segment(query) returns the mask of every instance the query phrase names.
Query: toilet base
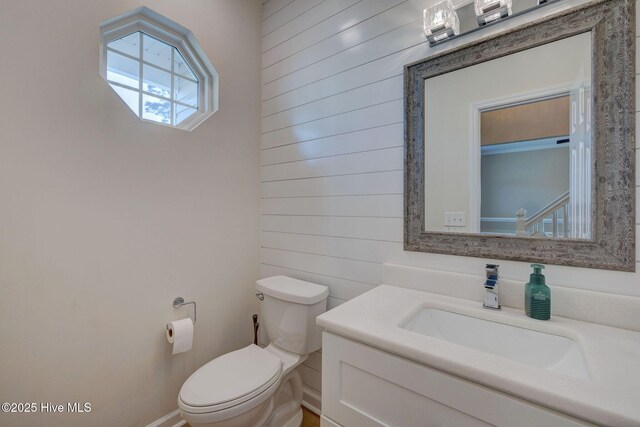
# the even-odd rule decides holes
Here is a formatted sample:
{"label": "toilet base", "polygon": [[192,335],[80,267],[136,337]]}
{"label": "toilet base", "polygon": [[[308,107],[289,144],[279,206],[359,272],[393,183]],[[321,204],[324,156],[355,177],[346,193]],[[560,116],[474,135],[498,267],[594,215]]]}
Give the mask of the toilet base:
{"label": "toilet base", "polygon": [[303,394],[302,389],[302,380],[301,376],[297,370],[293,370],[285,376],[280,386],[274,395],[274,401],[273,410],[263,426],[266,427],[300,427],[302,420],[302,411],[301,406]]}
{"label": "toilet base", "polygon": [[303,411],[300,407],[300,409],[289,421],[285,423],[282,427],[300,427],[302,423],[303,417]]}
{"label": "toilet base", "polygon": [[197,415],[181,412],[181,416],[194,427],[301,427],[303,416],[301,405],[302,401],[302,378],[297,370],[293,370],[284,377],[273,395],[267,400],[251,410],[234,417],[214,422],[205,422],[206,414]]}

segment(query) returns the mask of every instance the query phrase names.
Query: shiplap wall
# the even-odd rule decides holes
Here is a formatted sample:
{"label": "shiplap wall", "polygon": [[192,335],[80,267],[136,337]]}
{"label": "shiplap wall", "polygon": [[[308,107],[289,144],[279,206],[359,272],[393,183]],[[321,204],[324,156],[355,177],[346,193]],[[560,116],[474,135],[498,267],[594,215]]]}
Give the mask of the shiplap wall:
{"label": "shiplap wall", "polygon": [[[427,1],[377,0],[268,0],[263,3],[262,43],[262,277],[281,274],[326,285],[330,288],[329,306],[333,307],[386,281],[384,263],[481,275],[486,260],[442,255],[404,252],[402,248],[403,228],[403,65],[433,54],[422,33],[421,12]],[[546,274],[552,284],[630,295],[640,295],[640,274],[550,266]],[[305,399],[315,405],[321,389],[321,354],[313,354],[301,368],[307,393]],[[529,272],[528,263],[500,261],[503,277],[525,281]]]}

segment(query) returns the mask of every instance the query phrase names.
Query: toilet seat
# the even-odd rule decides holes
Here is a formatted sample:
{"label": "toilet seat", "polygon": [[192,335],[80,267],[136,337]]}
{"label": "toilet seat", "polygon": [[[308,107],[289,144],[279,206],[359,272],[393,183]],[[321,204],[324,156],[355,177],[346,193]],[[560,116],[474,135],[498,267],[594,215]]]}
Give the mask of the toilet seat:
{"label": "toilet seat", "polygon": [[221,356],[204,365],[189,377],[180,390],[178,401],[181,410],[193,414],[203,414],[216,412],[242,405],[245,411],[261,403],[271,395],[277,386],[282,374],[282,361],[272,353],[252,344],[247,347]]}

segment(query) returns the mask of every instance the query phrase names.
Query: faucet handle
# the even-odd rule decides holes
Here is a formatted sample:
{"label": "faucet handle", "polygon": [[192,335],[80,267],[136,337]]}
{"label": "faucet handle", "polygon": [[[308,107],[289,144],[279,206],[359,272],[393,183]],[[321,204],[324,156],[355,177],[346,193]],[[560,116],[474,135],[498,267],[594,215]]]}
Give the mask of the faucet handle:
{"label": "faucet handle", "polygon": [[490,272],[498,274],[499,265],[495,264],[486,264],[485,267],[487,274]]}

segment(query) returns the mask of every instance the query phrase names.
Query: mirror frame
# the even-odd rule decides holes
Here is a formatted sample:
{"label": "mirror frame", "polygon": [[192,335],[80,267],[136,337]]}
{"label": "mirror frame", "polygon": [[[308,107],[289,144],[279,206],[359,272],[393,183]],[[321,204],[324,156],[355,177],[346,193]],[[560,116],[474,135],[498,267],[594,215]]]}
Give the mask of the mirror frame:
{"label": "mirror frame", "polygon": [[[495,259],[502,259],[624,271],[635,271],[635,114],[635,0],[601,0],[526,24],[493,37],[477,41],[405,66],[404,73],[405,116],[404,249],[408,251],[428,252]],[[595,149],[593,165],[592,205],[593,219],[592,240],[542,238],[425,231],[424,86],[425,79],[580,34],[591,31],[592,46],[593,136]]]}

